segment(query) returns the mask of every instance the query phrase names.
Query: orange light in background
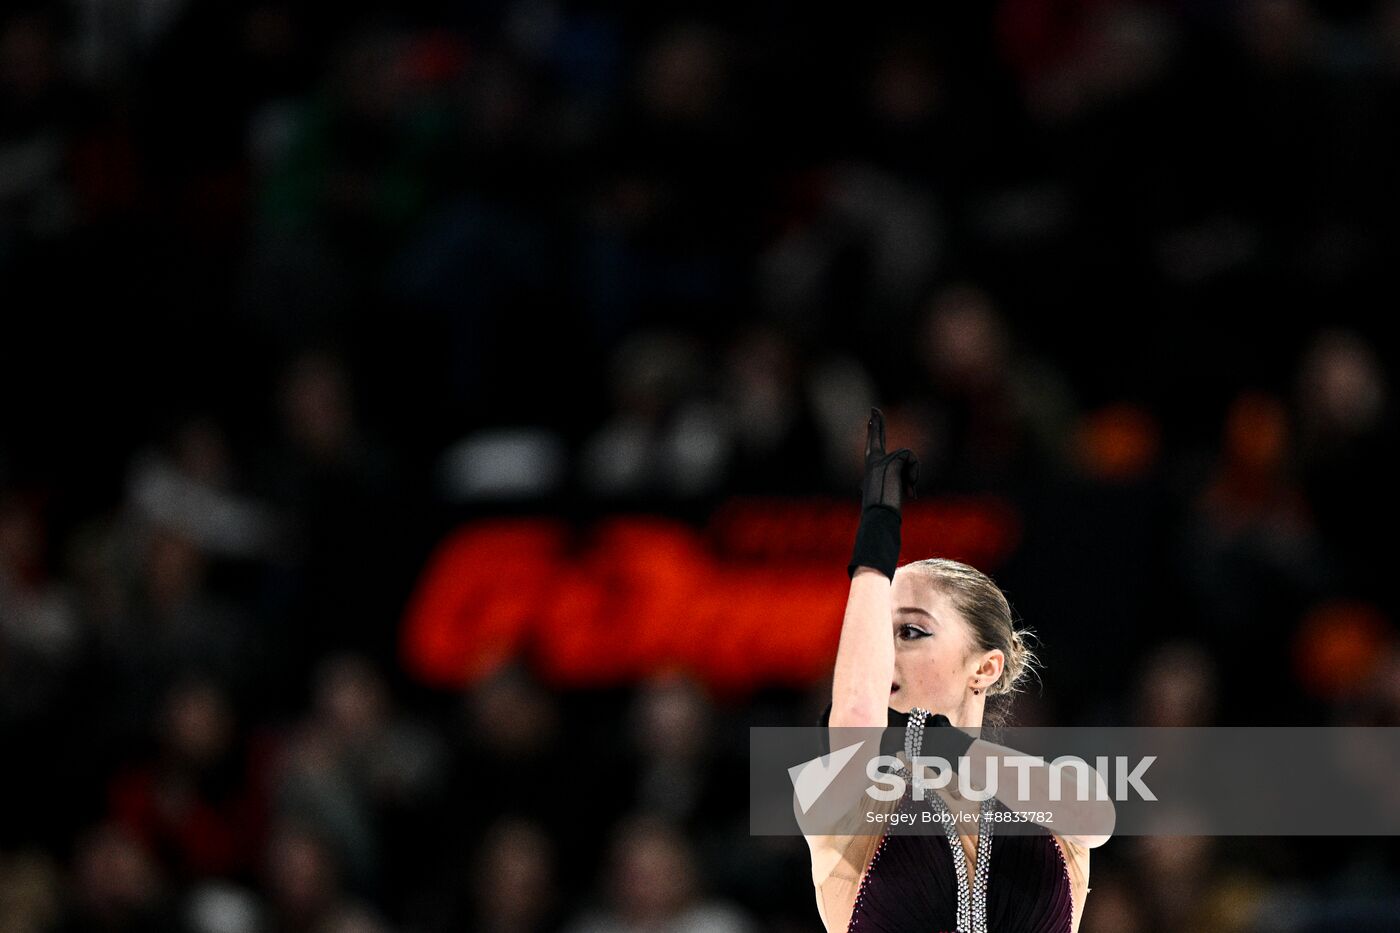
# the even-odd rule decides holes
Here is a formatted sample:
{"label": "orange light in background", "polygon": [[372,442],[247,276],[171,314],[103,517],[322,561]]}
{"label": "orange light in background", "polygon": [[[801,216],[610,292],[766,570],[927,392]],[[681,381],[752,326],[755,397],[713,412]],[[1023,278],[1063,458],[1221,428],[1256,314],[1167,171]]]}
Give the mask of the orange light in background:
{"label": "orange light in background", "polygon": [[1126,403],[1120,403],[1103,408],[1087,416],[1078,427],[1075,436],[1075,449],[1078,462],[1091,477],[1110,482],[1126,482],[1143,477],[1156,462],[1160,448],[1160,429],[1151,414],[1141,407]]}
{"label": "orange light in background", "polygon": [[1224,438],[1227,457],[1231,463],[1252,473],[1271,473],[1277,470],[1287,453],[1290,432],[1287,409],[1279,399],[1259,392],[1243,392],[1233,401],[1227,415]]}
{"label": "orange light in background", "polygon": [[[719,693],[742,693],[762,684],[810,685],[827,676],[834,658],[848,581],[844,572],[855,524],[848,506],[829,503],[752,500],[729,504],[705,532],[671,519],[637,516],[613,518],[581,531],[555,519],[502,520],[470,524],[450,536],[432,556],[407,607],[400,643],[405,669],[425,683],[447,688],[468,686],[518,657],[528,658],[539,677],[556,686],[593,686],[634,681],[668,668],[689,671]],[[1020,537],[1016,513],[998,499],[918,503],[906,517],[905,553],[913,557],[949,555],[991,569],[1005,558]]]}
{"label": "orange light in background", "polygon": [[478,523],[458,532],[439,545],[409,601],[401,645],[405,667],[425,682],[444,686],[470,683],[486,676],[518,655],[523,648],[526,626],[537,610],[536,594],[566,559],[567,528],[558,521],[533,519]]}
{"label": "orange light in background", "polygon": [[1394,631],[1388,619],[1375,607],[1368,603],[1351,601],[1333,601],[1315,608],[1303,619],[1294,641],[1294,660],[1299,680],[1311,694],[1332,700],[1363,688],[1377,672],[1387,650],[1394,643]]}

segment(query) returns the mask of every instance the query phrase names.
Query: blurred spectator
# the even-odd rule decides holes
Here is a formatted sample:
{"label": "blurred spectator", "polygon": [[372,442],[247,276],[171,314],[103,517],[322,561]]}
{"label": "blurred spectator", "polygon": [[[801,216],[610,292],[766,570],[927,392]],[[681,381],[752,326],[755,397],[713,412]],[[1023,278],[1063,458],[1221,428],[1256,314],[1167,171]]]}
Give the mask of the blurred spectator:
{"label": "blurred spectator", "polygon": [[282,662],[291,678],[308,673],[320,652],[340,648],[376,653],[393,641],[389,621],[396,610],[394,589],[402,556],[394,536],[403,518],[395,503],[397,473],[385,449],[365,429],[356,413],[350,372],[344,361],[333,352],[309,351],[294,358],[282,374],[277,397],[281,445],[265,452],[261,474],[265,494],[293,520],[297,552],[277,611],[288,615],[289,636],[281,640]]}
{"label": "blurred spectator", "polygon": [[584,912],[566,928],[571,933],[619,933],[658,929],[683,933],[716,933],[757,929],[751,920],[732,906],[703,897],[692,856],[682,834],[662,819],[638,815],[622,822],[615,833],[604,883],[610,906]]}
{"label": "blurred spectator", "polygon": [[748,144],[749,101],[736,77],[737,43],[712,22],[669,21],[647,36],[632,66],[633,85],[620,103],[612,129],[596,154],[595,172],[583,186],[591,199],[583,218],[580,287],[597,332],[610,340],[652,322],[659,309],[671,320],[700,329],[713,329],[714,308],[731,308],[741,293],[745,247],[754,238],[753,219],[762,200],[757,178],[745,169],[755,155]]}
{"label": "blurred spectator", "polygon": [[1160,647],[1149,656],[1146,668],[1141,674],[1133,722],[1141,726],[1172,728],[1198,727],[1213,725],[1217,690],[1217,675],[1213,659],[1199,644],[1180,642]]}
{"label": "blurred spectator", "polygon": [[812,179],[818,201],[797,224],[769,247],[760,259],[761,286],[766,307],[791,332],[810,340],[851,329],[859,352],[890,352],[882,337],[929,284],[938,268],[943,230],[940,216],[928,191],[919,183],[867,164],[838,165]]}
{"label": "blurred spectator", "polygon": [[225,882],[212,881],[195,886],[186,899],[184,910],[184,926],[188,933],[258,933],[263,929],[262,908],[258,900],[251,892]]}
{"label": "blurred spectator", "polygon": [[175,532],[125,528],[118,530],[125,551],[117,558],[127,563],[119,611],[101,621],[105,627],[98,631],[100,672],[114,693],[109,716],[115,735],[140,742],[147,723],[154,722],[168,687],[180,676],[194,670],[214,678],[241,703],[247,700],[263,652],[258,632],[244,607],[212,592],[208,583],[209,563],[205,554],[191,541]]}
{"label": "blurred spectator", "polygon": [[[398,883],[400,872],[411,875],[421,864],[412,858],[415,833],[427,831],[430,826],[413,818],[420,808],[436,800],[443,781],[443,754],[436,735],[393,710],[383,678],[366,662],[358,657],[339,656],[326,660],[319,669],[313,711],[289,738],[276,775],[276,805],[279,813],[315,830],[325,845],[332,847],[341,880],[357,891],[378,896],[384,883]],[[406,864],[391,866],[384,853],[396,853]]]}
{"label": "blurred spectator", "polygon": [[700,814],[720,809],[703,798],[707,792],[713,794],[715,788],[705,786],[716,780],[729,778],[717,760],[712,707],[699,684],[681,675],[661,675],[642,685],[637,695],[630,722],[636,758],[631,776],[636,785],[634,809],[661,816],[693,833],[701,832]]}
{"label": "blurred spectator", "polygon": [[263,883],[270,896],[270,928],[287,933],[316,933],[323,929],[334,929],[354,904],[342,892],[340,868],[332,853],[332,848],[317,834],[291,821],[279,825],[272,832],[263,867]]}
{"label": "blurred spectator", "polygon": [[854,357],[834,356],[812,363],[804,374],[804,392],[822,438],[826,486],[836,488],[848,488],[859,482],[859,471],[864,464],[853,464],[850,445],[854,430],[858,439],[877,397],[875,386],[869,372]]}
{"label": "blurred spectator", "polygon": [[169,903],[166,884],[148,850],[127,832],[107,823],[93,828],[78,843],[73,865],[74,896],[60,928],[65,931],[136,931],[177,929],[173,908]]}
{"label": "blurred spectator", "polygon": [[1188,542],[1187,567],[1211,622],[1224,628],[1223,637],[1241,639],[1246,628],[1283,616],[1298,597],[1317,592],[1327,579],[1328,569],[1308,505],[1291,463],[1290,427],[1286,408],[1275,398],[1257,393],[1245,393],[1236,398],[1228,411],[1219,461],[1196,503]]}
{"label": "blurred spectator", "polygon": [[668,333],[637,336],[620,348],[613,361],[614,416],[587,441],[582,456],[582,477],[585,488],[597,495],[618,498],[693,496],[714,490],[722,479],[730,453],[729,427],[717,405],[709,400],[702,352],[690,341]]}
{"label": "blurred spectator", "polygon": [[58,868],[52,857],[36,852],[23,852],[11,854],[0,853],[0,933],[40,933],[57,928],[63,896]]}
{"label": "blurred spectator", "polygon": [[14,7],[0,18],[0,153],[0,269],[4,268],[29,239],[51,239],[71,231],[77,219],[72,182],[66,171],[77,113],[75,91],[62,65],[62,44],[55,12]]}
{"label": "blurred spectator", "polygon": [[1017,482],[1033,465],[1054,465],[1063,455],[1060,446],[1068,432],[1069,398],[1057,375],[1024,354],[1015,355],[1006,324],[987,293],[974,286],[960,285],[943,289],[932,298],[922,319],[915,351],[917,361],[928,381],[921,395],[930,407],[933,459],[927,479],[942,487],[983,488]]}
{"label": "blurred spectator", "polygon": [[797,492],[790,463],[808,456],[821,445],[812,420],[802,386],[802,361],[790,340],[780,332],[764,328],[742,334],[727,350],[722,377],[723,403],[728,412],[733,448],[732,473],[739,491],[757,490],[784,493]]}
{"label": "blurred spectator", "polygon": [[176,432],[168,455],[152,452],[134,462],[128,484],[128,494],[134,520],[143,527],[158,527],[183,535],[209,556],[239,558],[271,557],[275,554],[283,536],[279,521],[266,507],[231,490],[232,466],[226,440],[217,425],[205,417],[189,420]]}
{"label": "blurred spectator", "polygon": [[429,916],[418,926],[433,931],[466,930],[499,931],[503,933],[546,933],[560,929],[562,902],[554,844],[542,827],[528,818],[502,817],[481,834],[470,838],[478,846],[472,851],[452,860],[452,872],[439,877],[435,872],[423,911]]}
{"label": "blurred spectator", "polygon": [[176,881],[184,882],[213,877],[247,878],[254,869],[268,818],[267,788],[263,784],[262,764],[244,745],[227,696],[211,681],[190,678],[175,685],[168,694],[160,723],[156,757],[147,763],[127,768],[114,777],[109,789],[110,818],[143,842]]}
{"label": "blurred spectator", "polygon": [[1147,912],[1161,929],[1173,929],[1197,921],[1199,914],[1199,905],[1205,904],[1208,887],[1214,881],[1212,856],[1217,842],[1210,836],[1145,836],[1132,839],[1132,843],[1140,877],[1151,881],[1145,890]]}
{"label": "blurred spectator", "polygon": [[1337,710],[1341,723],[1394,727],[1400,725],[1400,647],[1392,645],[1381,652],[1380,656],[1374,659],[1374,669],[1370,676],[1359,684],[1361,696],[1352,703],[1343,705]]}
{"label": "blurred spectator", "polygon": [[1383,427],[1387,391],[1380,365],[1373,349],[1357,334],[1344,331],[1325,331],[1314,339],[1303,362],[1299,378],[1298,397],[1301,443],[1305,455],[1326,456],[1334,450],[1375,434]]}
{"label": "blurred spectator", "polygon": [[507,933],[554,929],[558,926],[555,872],[552,843],[536,827],[520,822],[503,822],[485,837],[480,853],[474,888],[477,904],[475,920],[468,928],[498,930]]}
{"label": "blurred spectator", "polygon": [[1352,583],[1366,592],[1376,592],[1387,576],[1386,562],[1369,538],[1372,529],[1397,517],[1393,500],[1386,491],[1396,464],[1385,377],[1373,347],[1355,332],[1328,330],[1313,337],[1302,361],[1296,384],[1301,477],[1319,529]]}
{"label": "blurred spectator", "polygon": [[529,501],[545,498],[556,493],[564,478],[567,460],[562,440],[549,430],[521,428],[479,432],[460,441],[445,453],[439,465],[439,482],[444,499],[451,502],[476,501],[489,503],[512,499]]}
{"label": "blurred spectator", "polygon": [[264,216],[273,229],[312,235],[360,260],[385,256],[386,249],[424,207],[426,170],[446,127],[435,111],[440,104],[431,92],[435,74],[415,63],[413,36],[380,27],[357,32],[337,48],[327,81],[318,96],[308,99],[295,124],[294,134],[273,174],[267,179],[263,200]]}
{"label": "blurred spectator", "polygon": [[85,639],[67,587],[50,575],[45,554],[49,546],[42,508],[36,497],[0,488],[0,719],[16,724],[49,711],[77,663]]}
{"label": "blurred spectator", "polygon": [[[531,815],[550,811],[549,803],[560,793],[554,775],[559,754],[570,758],[581,752],[586,760],[587,739],[576,735],[570,748],[561,745],[565,735],[561,711],[554,697],[521,668],[511,666],[480,682],[460,706],[460,722],[452,734],[451,761],[446,796],[439,824],[445,830],[419,842],[432,857],[458,866],[464,858],[476,858],[447,843],[451,840],[484,838],[501,813]],[[574,831],[557,841],[573,847],[561,851],[561,859],[587,858],[589,829],[600,832],[607,819],[600,808],[580,807],[574,817]],[[572,787],[582,800],[589,796],[594,781],[601,793],[610,770],[600,767],[581,767],[571,772]]]}

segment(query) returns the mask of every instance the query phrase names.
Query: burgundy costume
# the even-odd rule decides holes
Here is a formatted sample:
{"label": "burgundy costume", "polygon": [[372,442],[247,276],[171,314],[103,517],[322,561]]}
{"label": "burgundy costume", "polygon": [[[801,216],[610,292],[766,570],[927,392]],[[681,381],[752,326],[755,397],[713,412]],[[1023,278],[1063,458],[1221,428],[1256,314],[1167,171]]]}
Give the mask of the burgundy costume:
{"label": "burgundy costume", "polygon": [[[938,933],[955,931],[957,895],[957,869],[950,843],[944,835],[885,832],[863,877],[848,929],[865,933]],[[1056,840],[1044,831],[1028,834],[1023,826],[1015,833],[993,835],[986,898],[988,929],[1000,933],[1069,933],[1072,927],[1073,904],[1067,864]],[[911,806],[908,793],[899,805],[902,810]],[[962,850],[955,857],[964,859]]]}

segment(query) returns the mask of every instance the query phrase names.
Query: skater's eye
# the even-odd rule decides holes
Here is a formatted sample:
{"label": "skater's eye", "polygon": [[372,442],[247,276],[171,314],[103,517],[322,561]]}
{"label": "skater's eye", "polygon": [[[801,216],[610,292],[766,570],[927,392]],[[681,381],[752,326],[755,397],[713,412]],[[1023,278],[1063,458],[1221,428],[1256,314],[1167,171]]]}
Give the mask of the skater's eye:
{"label": "skater's eye", "polygon": [[925,630],[911,623],[905,623],[900,626],[898,632],[898,637],[905,640],[913,640],[930,636],[931,632]]}

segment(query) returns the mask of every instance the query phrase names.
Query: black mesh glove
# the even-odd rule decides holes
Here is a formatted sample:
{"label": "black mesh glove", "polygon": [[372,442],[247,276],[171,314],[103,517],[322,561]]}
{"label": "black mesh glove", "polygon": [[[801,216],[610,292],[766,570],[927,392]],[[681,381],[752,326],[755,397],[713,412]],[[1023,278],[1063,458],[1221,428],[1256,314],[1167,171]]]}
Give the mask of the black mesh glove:
{"label": "black mesh glove", "polygon": [[[921,757],[941,757],[948,761],[956,772],[959,758],[966,754],[975,738],[953,726],[945,714],[934,714],[925,719]],[[881,737],[881,754],[895,755],[904,751],[905,731],[910,723],[910,715],[887,707],[887,726]],[[828,727],[832,706],[828,703],[819,720],[819,725],[823,728],[819,738],[820,754],[827,755],[830,751]]]}
{"label": "black mesh glove", "polygon": [[[975,739],[969,734],[953,726],[947,716],[941,713],[929,715],[924,722],[924,731],[920,753],[922,757],[941,757],[949,762],[953,770],[957,771],[958,759],[964,755]],[[907,728],[911,718],[909,714],[896,711],[891,708],[889,712],[889,729],[882,738],[881,753],[893,755],[904,750],[904,731],[892,731],[898,725],[902,730]]]}
{"label": "black mesh glove", "polygon": [[847,576],[853,576],[859,566],[869,566],[892,578],[897,566],[900,544],[901,508],[905,496],[914,498],[919,466],[916,456],[906,447],[890,453],[885,453],[885,426],[883,416],[879,409],[872,409],[868,427],[865,474],[862,483],[862,515]]}

